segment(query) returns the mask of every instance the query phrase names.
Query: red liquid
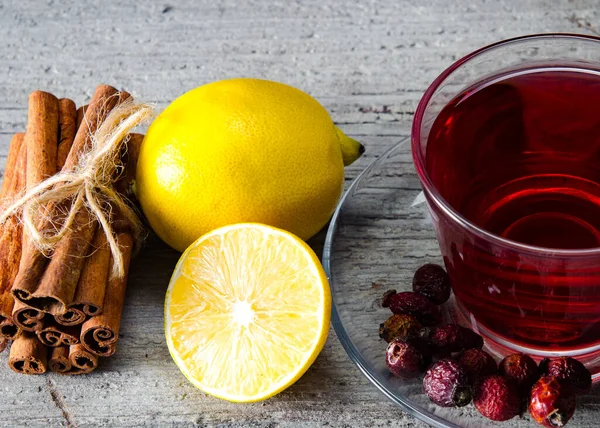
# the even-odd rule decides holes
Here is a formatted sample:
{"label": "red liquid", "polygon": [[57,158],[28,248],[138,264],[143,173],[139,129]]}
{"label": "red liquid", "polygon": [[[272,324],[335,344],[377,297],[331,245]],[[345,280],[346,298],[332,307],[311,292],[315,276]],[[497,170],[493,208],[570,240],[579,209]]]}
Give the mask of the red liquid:
{"label": "red liquid", "polygon": [[[465,91],[446,106],[435,120],[428,139],[426,158],[427,171],[444,199],[468,220],[486,230],[510,240],[535,246],[559,249],[580,249],[600,247],[600,74],[577,69],[538,69],[497,77]],[[438,236],[448,269],[453,277],[454,291],[459,301],[481,324],[509,340],[525,345],[557,350],[584,348],[600,344],[600,255],[592,255],[583,260],[566,257],[541,257],[535,253],[503,251],[501,247],[467,237],[442,219],[438,228]]]}

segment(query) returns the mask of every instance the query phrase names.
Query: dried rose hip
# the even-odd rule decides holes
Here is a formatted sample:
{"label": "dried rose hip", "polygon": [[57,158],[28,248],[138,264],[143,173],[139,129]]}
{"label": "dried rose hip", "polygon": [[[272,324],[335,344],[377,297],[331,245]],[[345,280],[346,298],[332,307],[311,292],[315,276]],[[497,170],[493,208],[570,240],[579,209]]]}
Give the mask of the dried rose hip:
{"label": "dried rose hip", "polygon": [[523,398],[528,398],[528,393],[531,387],[539,378],[539,370],[535,361],[528,355],[520,353],[516,353],[506,357],[499,363],[499,374],[506,378],[513,380],[517,386],[519,392]]}
{"label": "dried rose hip", "polygon": [[473,395],[473,401],[475,406],[479,413],[489,419],[496,421],[504,421],[510,419],[519,414],[520,408],[520,400],[516,385],[510,380],[498,375],[492,375],[481,378],[475,385]]}
{"label": "dried rose hip", "polygon": [[405,292],[397,293],[394,289],[386,292],[382,301],[382,306],[390,308],[393,313],[398,314],[408,314],[414,316],[425,326],[431,326],[440,324],[443,320],[443,316],[439,308],[423,295],[412,292]]}
{"label": "dried rose hip", "polygon": [[471,401],[472,395],[472,390],[466,370],[455,361],[450,359],[442,359],[432,364],[427,371],[423,380],[423,386],[426,393],[432,402],[443,407],[461,407],[466,405]]}
{"label": "dried rose hip", "polygon": [[403,378],[414,378],[424,371],[427,362],[426,360],[418,349],[409,343],[399,340],[395,340],[389,343],[386,353],[386,362],[390,371],[396,376]]}
{"label": "dried rose hip", "polygon": [[534,385],[531,391],[531,396],[529,406],[529,411],[532,418],[539,424],[545,427],[552,428],[562,427],[566,425],[574,413],[576,405],[575,395],[567,388],[554,376],[543,376]]}
{"label": "dried rose hip", "polygon": [[413,316],[405,314],[394,314],[385,321],[384,323],[380,324],[379,331],[379,336],[388,343],[395,339],[401,339],[406,340],[415,335],[422,327],[419,321]]}
{"label": "dried rose hip", "polygon": [[448,324],[443,326],[433,328],[432,334],[430,338],[431,343],[438,349],[444,352],[456,352],[473,348],[480,348],[483,346],[484,342],[482,337],[470,329],[456,324]]}
{"label": "dried rose hip", "polygon": [[421,343],[426,343],[429,348],[431,353],[438,355],[447,355],[451,353],[473,348],[481,348],[484,343],[481,336],[469,329],[456,324],[448,324],[438,327],[426,327],[420,330],[418,334],[418,338]]}
{"label": "dried rose hip", "polygon": [[579,361],[570,357],[561,357],[553,359],[545,359],[540,362],[539,368],[542,375],[551,376],[555,377],[567,387],[571,389],[574,394],[583,394],[588,392],[591,388],[592,381],[590,371]]}
{"label": "dried rose hip", "polygon": [[435,264],[425,264],[416,271],[413,278],[413,291],[421,294],[425,296],[434,303],[438,305],[445,303],[449,299],[451,291],[451,285],[450,278],[442,266]]}
{"label": "dried rose hip", "polygon": [[459,358],[458,361],[465,369],[469,375],[472,382],[484,376],[492,375],[497,373],[497,365],[493,357],[486,352],[480,349],[475,348],[466,350]]}

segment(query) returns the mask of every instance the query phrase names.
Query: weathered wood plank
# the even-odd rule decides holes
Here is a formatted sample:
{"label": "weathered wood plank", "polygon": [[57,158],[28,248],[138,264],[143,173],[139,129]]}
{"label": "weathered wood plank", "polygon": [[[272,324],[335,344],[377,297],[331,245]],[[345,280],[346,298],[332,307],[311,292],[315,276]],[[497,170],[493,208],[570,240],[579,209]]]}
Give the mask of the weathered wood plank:
{"label": "weathered wood plank", "polygon": [[[96,83],[117,84],[161,108],[178,95],[205,82],[235,76],[253,76],[282,81],[304,89],[322,101],[336,122],[350,135],[365,142],[367,155],[346,171],[349,180],[387,148],[409,133],[412,115],[422,93],[437,74],[462,55],[490,42],[527,33],[558,31],[600,34],[600,14],[596,1],[513,0],[454,2],[444,0],[360,1],[323,0],[289,1],[181,0],[152,4],[116,0],[100,2],[0,0],[0,167],[4,164],[10,136],[25,127],[27,94],[37,88],[73,98],[79,105],[89,99]],[[35,378],[18,376],[6,369],[6,353],[0,356],[0,426],[26,426],[190,426],[219,425],[244,426],[423,426],[396,408],[364,378],[347,357],[333,332],[317,362],[295,386],[263,404],[235,405],[207,397],[191,386],[171,361],[163,338],[163,295],[178,254],[153,240],[133,266],[118,354],[102,362],[99,370],[88,377],[64,378],[51,375]],[[372,260],[384,271],[392,269],[391,260]],[[322,233],[311,242],[318,249],[323,239]],[[522,426],[518,419],[505,426]],[[419,242],[419,231],[413,231],[415,242]]]}

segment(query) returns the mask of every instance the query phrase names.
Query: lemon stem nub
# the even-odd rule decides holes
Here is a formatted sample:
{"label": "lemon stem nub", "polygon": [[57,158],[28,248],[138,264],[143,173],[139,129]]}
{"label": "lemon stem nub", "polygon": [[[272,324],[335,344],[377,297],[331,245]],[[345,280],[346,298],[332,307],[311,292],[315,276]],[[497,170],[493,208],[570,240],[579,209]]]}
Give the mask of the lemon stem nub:
{"label": "lemon stem nub", "polygon": [[348,166],[358,159],[365,151],[365,147],[361,143],[356,140],[349,137],[343,133],[340,129],[336,127],[336,130],[340,144],[344,166]]}

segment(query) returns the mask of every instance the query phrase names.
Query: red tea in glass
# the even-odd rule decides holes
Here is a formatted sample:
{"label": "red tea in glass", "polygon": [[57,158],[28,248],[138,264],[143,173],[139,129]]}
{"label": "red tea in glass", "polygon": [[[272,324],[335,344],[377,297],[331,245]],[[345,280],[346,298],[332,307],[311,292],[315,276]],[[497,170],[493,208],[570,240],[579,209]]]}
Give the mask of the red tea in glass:
{"label": "red tea in glass", "polygon": [[[432,181],[446,201],[470,222],[496,235],[522,244],[557,249],[587,249],[600,247],[600,73],[581,69],[539,68],[495,77],[463,91],[442,110],[432,126],[427,143],[426,167]],[[545,285],[540,283],[537,267],[472,251],[454,281],[454,290],[461,303],[472,311],[479,322],[493,330],[503,331],[508,316],[516,321],[504,335],[516,341],[556,349],[591,346],[600,339],[600,270],[567,272],[562,259],[547,259],[544,268],[548,271]],[[497,279],[493,284],[471,281],[472,275],[490,268],[490,263]]]}
{"label": "red tea in glass", "polygon": [[517,350],[540,356],[557,355],[576,355],[594,372],[599,373],[600,349],[600,39],[583,36],[554,34],[522,37],[498,43],[474,52],[453,65],[434,81],[417,108],[411,137],[414,161],[428,204],[445,264],[452,279],[456,303],[470,324],[484,334],[489,341],[509,351]]}

